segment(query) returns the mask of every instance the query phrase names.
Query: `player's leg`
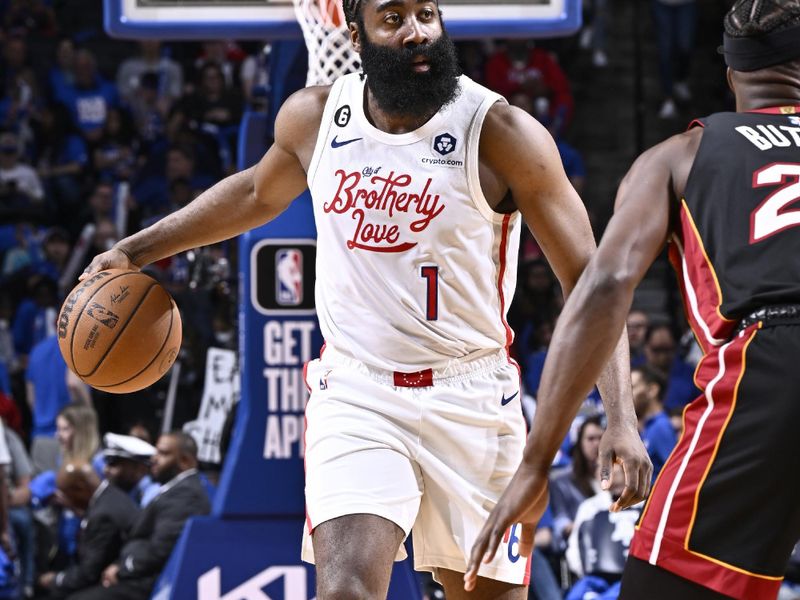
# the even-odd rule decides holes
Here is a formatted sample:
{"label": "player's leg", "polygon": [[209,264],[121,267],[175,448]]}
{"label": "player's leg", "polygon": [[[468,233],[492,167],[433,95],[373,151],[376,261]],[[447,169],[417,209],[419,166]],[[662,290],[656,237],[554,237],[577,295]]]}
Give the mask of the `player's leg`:
{"label": "player's leg", "polygon": [[381,599],[386,597],[393,564],[397,551],[405,536],[404,531],[394,523],[376,515],[358,514],[344,516],[324,522],[315,528],[313,535],[313,545],[316,564],[317,600],[338,600]]}
{"label": "player's leg", "polygon": [[519,399],[519,373],[503,355],[479,359],[481,368],[475,375],[464,373],[436,383],[420,400],[423,411],[423,426],[417,460],[422,472],[423,495],[413,534],[415,568],[430,571],[445,586],[447,599],[525,598],[530,569],[530,561],[519,554],[520,525],[510,527],[493,560],[480,566],[478,591],[464,595],[463,576],[472,543],[508,484],[520,462],[525,441],[525,426]]}
{"label": "player's leg", "polygon": [[478,577],[475,589],[470,592],[464,591],[464,573],[445,569],[439,569],[436,574],[444,587],[447,600],[526,600],[528,596],[528,585],[513,584],[483,577]]}
{"label": "player's leg", "polygon": [[317,581],[317,599],[321,600],[386,598],[393,560],[405,556],[401,544],[415,522],[422,493],[419,471],[408,450],[416,440],[416,432],[407,430],[407,423],[414,427],[419,421],[419,408],[412,402],[413,397],[381,384],[359,370],[358,365],[336,364],[326,350],[327,365],[314,360],[307,369],[307,382],[313,391],[306,410],[306,496],[307,524],[304,535],[303,559],[316,565]]}

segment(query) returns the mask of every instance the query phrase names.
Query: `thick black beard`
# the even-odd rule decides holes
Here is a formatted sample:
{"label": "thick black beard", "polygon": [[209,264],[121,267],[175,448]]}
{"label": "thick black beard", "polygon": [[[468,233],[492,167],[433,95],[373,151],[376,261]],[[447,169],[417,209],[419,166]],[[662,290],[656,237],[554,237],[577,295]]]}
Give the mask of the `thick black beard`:
{"label": "thick black beard", "polygon": [[[437,40],[413,47],[394,48],[373,43],[369,41],[362,21],[358,25],[362,48],[360,55],[362,68],[366,76],[366,84],[381,110],[393,115],[432,115],[453,101],[458,96],[460,71],[455,47],[445,30]],[[423,55],[430,66],[430,71],[420,73],[413,71],[412,59]]]}

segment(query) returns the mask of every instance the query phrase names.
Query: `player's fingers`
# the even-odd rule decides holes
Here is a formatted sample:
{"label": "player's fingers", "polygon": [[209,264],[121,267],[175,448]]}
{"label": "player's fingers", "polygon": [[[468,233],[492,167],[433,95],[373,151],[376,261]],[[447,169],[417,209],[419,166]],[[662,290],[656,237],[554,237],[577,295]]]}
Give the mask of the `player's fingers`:
{"label": "player's fingers", "polygon": [[519,545],[519,552],[521,556],[526,557],[530,556],[533,550],[535,533],[535,527],[531,524],[522,524]]}
{"label": "player's fingers", "polygon": [[613,463],[613,452],[609,450],[600,450],[598,457],[600,471],[601,489],[606,490],[610,489],[610,482]]}
{"label": "player's fingers", "polygon": [[487,522],[474,543],[471,551],[464,577],[464,586],[465,590],[470,591],[476,586],[477,574],[482,560],[488,545],[489,526]]}

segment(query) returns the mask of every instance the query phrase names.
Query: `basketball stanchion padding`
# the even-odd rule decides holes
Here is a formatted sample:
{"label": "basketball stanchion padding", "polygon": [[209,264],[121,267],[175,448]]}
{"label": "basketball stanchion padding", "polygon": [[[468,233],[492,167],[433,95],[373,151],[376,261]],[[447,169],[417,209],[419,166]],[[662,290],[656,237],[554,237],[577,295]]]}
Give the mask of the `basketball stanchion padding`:
{"label": "basketball stanchion padding", "polygon": [[171,367],[179,351],[182,337],[182,326],[178,308],[169,293],[152,278],[140,272],[115,269],[100,272],[81,282],[70,292],[61,309],[57,325],[59,347],[68,367],[86,383],[99,390],[114,393],[126,393],[140,390],[159,380]]}

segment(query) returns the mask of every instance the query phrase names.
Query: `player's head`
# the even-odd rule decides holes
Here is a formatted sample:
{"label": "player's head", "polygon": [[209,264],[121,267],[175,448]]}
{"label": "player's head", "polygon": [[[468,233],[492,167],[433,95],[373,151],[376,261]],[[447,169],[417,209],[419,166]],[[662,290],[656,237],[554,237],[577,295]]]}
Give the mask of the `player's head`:
{"label": "player's head", "polygon": [[419,114],[431,114],[454,99],[457,93],[459,69],[455,48],[444,27],[436,0],[342,0],[352,42],[361,59],[362,68],[367,78],[367,85],[381,110],[394,115]]}
{"label": "player's head", "polygon": [[663,374],[647,365],[641,365],[631,369],[631,381],[634,406],[637,417],[642,418],[646,416],[654,410],[659,409],[663,406],[663,397],[666,390],[667,383]]}
{"label": "player's head", "polygon": [[729,69],[729,79],[732,88],[738,95],[740,84],[748,85],[772,83],[800,86],[800,0],[737,0],[725,17],[722,52]]}
{"label": "player's head", "polygon": [[198,451],[196,443],[192,437],[184,432],[177,431],[161,435],[156,444],[156,453],[153,457],[151,470],[153,480],[162,484],[166,483],[182,472],[197,467],[197,457]]}

